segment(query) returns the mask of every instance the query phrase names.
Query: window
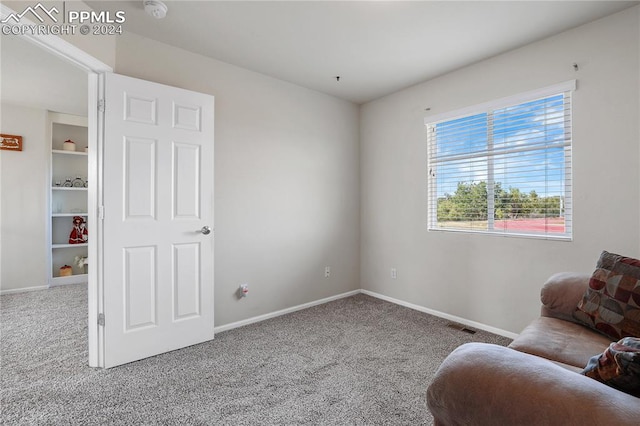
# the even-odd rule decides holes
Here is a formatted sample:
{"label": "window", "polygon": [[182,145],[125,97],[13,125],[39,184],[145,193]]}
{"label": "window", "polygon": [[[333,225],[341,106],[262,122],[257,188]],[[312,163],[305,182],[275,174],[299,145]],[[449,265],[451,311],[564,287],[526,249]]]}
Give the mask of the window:
{"label": "window", "polygon": [[571,171],[571,95],[576,83],[572,81],[546,88],[426,119],[428,152],[428,230],[460,231],[564,239],[571,239],[572,232]]}

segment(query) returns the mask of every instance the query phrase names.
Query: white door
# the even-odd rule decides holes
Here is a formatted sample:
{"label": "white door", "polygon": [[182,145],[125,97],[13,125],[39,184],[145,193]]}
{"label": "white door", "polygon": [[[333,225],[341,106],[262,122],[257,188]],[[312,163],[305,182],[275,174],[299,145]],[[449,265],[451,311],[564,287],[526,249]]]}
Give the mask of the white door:
{"label": "white door", "polygon": [[103,170],[103,288],[104,328],[103,333],[104,367],[111,367],[210,340],[214,337],[214,304],[213,230],[214,100],[212,96],[114,74],[106,74],[105,79],[105,104]]}

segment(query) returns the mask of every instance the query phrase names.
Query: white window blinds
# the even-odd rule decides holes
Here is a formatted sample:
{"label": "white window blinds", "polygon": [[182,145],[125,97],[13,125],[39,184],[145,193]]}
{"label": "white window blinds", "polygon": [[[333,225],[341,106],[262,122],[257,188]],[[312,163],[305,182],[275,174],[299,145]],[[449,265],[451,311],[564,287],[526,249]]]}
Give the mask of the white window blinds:
{"label": "white window blinds", "polygon": [[571,197],[571,95],[575,87],[575,81],[470,108],[443,116],[426,119],[428,152],[428,229],[477,232],[565,239],[571,239],[572,208]]}

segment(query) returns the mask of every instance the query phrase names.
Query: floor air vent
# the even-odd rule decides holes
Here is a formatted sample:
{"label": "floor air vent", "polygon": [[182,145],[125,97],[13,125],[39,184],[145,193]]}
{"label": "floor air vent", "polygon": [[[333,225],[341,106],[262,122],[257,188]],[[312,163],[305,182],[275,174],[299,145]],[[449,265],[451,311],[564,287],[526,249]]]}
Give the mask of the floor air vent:
{"label": "floor air vent", "polygon": [[446,326],[469,334],[475,334],[476,332],[476,330],[474,330],[463,325],[458,323],[450,323]]}

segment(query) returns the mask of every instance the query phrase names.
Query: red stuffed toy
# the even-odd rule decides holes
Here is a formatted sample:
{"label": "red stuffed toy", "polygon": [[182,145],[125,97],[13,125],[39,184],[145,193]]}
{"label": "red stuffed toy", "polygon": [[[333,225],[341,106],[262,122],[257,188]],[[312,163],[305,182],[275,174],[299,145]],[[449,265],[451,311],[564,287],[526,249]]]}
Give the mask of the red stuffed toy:
{"label": "red stuffed toy", "polygon": [[88,239],[88,233],[85,222],[84,218],[78,216],[74,216],[73,221],[74,226],[71,232],[69,239],[69,244],[80,244],[87,243]]}

